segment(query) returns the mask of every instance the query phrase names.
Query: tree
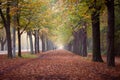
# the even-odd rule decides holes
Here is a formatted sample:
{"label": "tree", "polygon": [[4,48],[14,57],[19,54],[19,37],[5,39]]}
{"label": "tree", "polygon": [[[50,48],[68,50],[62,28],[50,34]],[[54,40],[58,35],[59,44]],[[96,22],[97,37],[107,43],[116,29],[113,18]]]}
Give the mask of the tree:
{"label": "tree", "polygon": [[30,50],[31,54],[34,54],[33,47],[33,42],[32,35],[32,31],[28,31],[27,34],[29,36],[30,48],[31,52]]}
{"label": "tree", "polygon": [[39,53],[39,30],[34,30],[34,36],[35,40],[33,41],[35,41],[34,45],[35,49],[35,53]]}
{"label": "tree", "polygon": [[102,7],[102,3],[103,5],[102,1],[92,0],[91,2],[87,3],[89,8],[91,12],[91,16],[92,26],[92,30],[93,44],[93,61],[102,62],[103,62],[101,55],[100,41],[100,14]]}
{"label": "tree", "polygon": [[81,34],[82,38],[81,36],[82,42],[81,40],[82,46],[81,54],[83,57],[87,57],[87,28],[86,30],[87,27],[85,22],[83,26],[81,29]]}
{"label": "tree", "polygon": [[[13,57],[12,53],[12,49],[11,38],[10,25],[11,22],[10,21],[11,17],[10,19],[10,0],[7,0],[6,6],[5,10],[7,11],[5,11],[6,17],[3,12],[3,8],[1,7],[0,9],[0,13],[4,27],[5,27],[7,40],[8,50],[8,57],[11,58]],[[0,7],[1,5],[2,6],[4,2],[0,1]]]}
{"label": "tree", "polygon": [[93,61],[102,62],[103,62],[102,58],[101,57],[100,42],[100,22],[99,24],[100,20],[99,22],[100,18],[99,20],[99,14],[96,14],[99,12],[95,11],[97,12],[93,12],[91,16],[92,18],[92,24],[93,38]]}
{"label": "tree", "polygon": [[115,28],[114,30],[115,26],[114,28],[115,24],[115,20],[114,7],[114,0],[106,0],[106,4],[108,13],[108,28],[107,37],[107,41],[108,45],[106,46],[108,46],[107,53],[107,65],[110,66],[115,66],[115,57],[114,44],[114,32]]}
{"label": "tree", "polygon": [[70,12],[69,17],[71,21],[70,23],[71,25],[69,26],[71,26],[73,30],[72,34],[73,32],[73,36],[74,38],[72,42],[73,46],[73,52],[85,57],[86,55],[87,57],[87,29],[88,25],[86,24],[88,24],[90,19],[89,20],[89,16],[87,13],[86,15],[87,9],[85,2],[84,2],[77,0],[70,0],[70,4],[67,5],[69,5],[68,10],[69,8],[69,14]]}
{"label": "tree", "polygon": [[[13,27],[12,27],[12,34],[13,34],[13,38],[12,38],[12,49],[13,49],[13,57],[16,57],[16,29],[18,25],[17,25],[17,15],[18,15],[17,10],[18,10],[18,0],[13,0],[12,5],[13,6],[13,11],[10,12],[13,12],[13,14],[12,14],[12,19],[11,20],[12,20],[12,25]],[[15,10],[14,10],[15,9]],[[14,12],[13,11],[14,11]]]}
{"label": "tree", "polygon": [[[27,30],[33,30],[31,29],[35,27],[33,25],[31,28],[30,24],[31,25],[35,22],[31,20],[35,18],[33,17],[37,15],[36,14],[39,12],[37,11],[35,13],[35,9],[36,11],[41,5],[39,7],[38,4],[41,3],[37,1],[39,0],[35,1],[28,1],[30,2],[26,1],[21,1],[17,0],[17,6],[16,4],[17,12],[17,16],[16,14],[17,18],[16,16],[17,20],[17,29],[16,27],[18,34],[17,32],[18,36],[18,56],[21,57],[22,57],[21,52],[21,35]],[[36,8],[37,6],[38,8]]]}
{"label": "tree", "polygon": [[47,40],[48,28],[44,28],[40,30],[40,35],[42,43],[42,52],[48,51],[47,50]]}
{"label": "tree", "polygon": [[1,50],[2,52],[4,50],[4,46],[6,42],[6,35],[4,31],[6,30],[2,29],[4,28],[0,29],[0,38]]}

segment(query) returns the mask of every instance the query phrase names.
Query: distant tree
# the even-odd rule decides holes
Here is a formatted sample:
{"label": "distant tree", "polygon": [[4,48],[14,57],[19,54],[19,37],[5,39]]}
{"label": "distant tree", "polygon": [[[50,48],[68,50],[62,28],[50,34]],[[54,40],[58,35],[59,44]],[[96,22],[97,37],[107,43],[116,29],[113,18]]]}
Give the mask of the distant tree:
{"label": "distant tree", "polygon": [[34,40],[35,38],[34,42],[35,41],[34,45],[35,49],[35,53],[39,53],[39,30],[34,30],[33,34],[34,32]]}
{"label": "distant tree", "polygon": [[32,31],[28,31],[27,34],[29,37],[30,46],[30,50],[31,54],[34,54],[33,47],[33,40],[32,35]]}

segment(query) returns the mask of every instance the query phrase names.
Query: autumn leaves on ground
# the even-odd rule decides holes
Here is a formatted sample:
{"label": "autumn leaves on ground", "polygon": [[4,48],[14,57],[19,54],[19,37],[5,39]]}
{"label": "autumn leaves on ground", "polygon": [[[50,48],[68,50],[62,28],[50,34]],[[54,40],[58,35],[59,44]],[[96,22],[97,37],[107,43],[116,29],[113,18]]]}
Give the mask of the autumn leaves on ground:
{"label": "autumn leaves on ground", "polygon": [[53,50],[43,53],[37,54],[37,57],[33,58],[21,58],[9,59],[4,55],[0,55],[0,80],[120,80],[120,63],[118,62],[115,68],[109,68],[107,67],[105,61],[104,63],[100,63],[92,62],[90,58],[91,57],[85,58],[81,57],[70,52],[65,50]]}

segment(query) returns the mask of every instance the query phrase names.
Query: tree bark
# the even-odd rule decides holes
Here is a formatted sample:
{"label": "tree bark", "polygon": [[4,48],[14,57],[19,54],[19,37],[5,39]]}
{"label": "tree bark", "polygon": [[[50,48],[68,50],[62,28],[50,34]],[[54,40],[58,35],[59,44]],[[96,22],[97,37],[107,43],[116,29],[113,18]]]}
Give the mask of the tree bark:
{"label": "tree bark", "polygon": [[[73,52],[76,53],[77,53],[76,47],[77,47],[76,43],[77,44],[75,36],[74,35],[73,46]],[[75,33],[74,32],[74,34],[75,34]]]}
{"label": "tree bark", "polygon": [[[39,33],[37,36],[37,44],[38,50],[37,48],[38,52],[37,50],[38,54],[40,52],[40,48],[39,50],[40,46],[39,42],[40,44],[39,39]],[[39,31],[38,30],[38,32],[39,32]]]}
{"label": "tree bark", "polygon": [[40,31],[36,30],[34,31],[35,35],[34,34],[35,38],[35,53],[39,53],[39,36],[38,32]]}
{"label": "tree bark", "polygon": [[72,52],[73,51],[72,46],[73,48],[73,41],[71,41],[68,45],[68,50]]}
{"label": "tree bark", "polygon": [[79,43],[79,32],[78,31],[73,33],[74,37],[73,44],[73,52],[77,54],[81,53],[79,51],[80,46]]}
{"label": "tree bark", "polygon": [[12,51],[12,47],[11,40],[11,36],[10,27],[9,27],[7,28],[6,29],[7,39],[8,51],[8,58],[13,58]]}
{"label": "tree bark", "polygon": [[45,52],[45,39],[43,33],[41,37],[42,43],[42,52]]}
{"label": "tree bark", "polygon": [[47,37],[47,51],[51,50],[50,49],[50,47],[49,44],[50,46],[49,40]]}
{"label": "tree bark", "polygon": [[22,57],[21,54],[21,39],[20,28],[17,28],[18,32],[18,56],[21,57]]}
{"label": "tree bark", "polygon": [[5,40],[2,36],[0,39],[1,47],[1,51],[4,51],[4,46],[6,42],[6,37]]}
{"label": "tree bark", "polygon": [[34,44],[35,48],[34,46],[35,50],[35,55],[37,52],[37,33],[35,29],[34,34],[34,42],[35,40]]}
{"label": "tree bark", "polygon": [[[17,23],[18,13],[17,14],[18,11],[18,10],[14,12],[16,13],[13,17],[13,23],[14,21],[13,25],[14,25],[12,29],[13,31],[13,39],[12,43],[13,53],[13,57],[16,57],[16,28],[18,27]],[[13,0],[12,4],[13,6],[18,8],[18,0]]]}
{"label": "tree bark", "polygon": [[1,44],[1,51],[4,51],[4,46],[2,41]]}
{"label": "tree bark", "polygon": [[100,17],[99,19],[100,15],[100,14],[98,10],[94,10],[96,11],[93,11],[91,15],[92,23],[92,29],[93,43],[93,56],[92,60],[98,62],[103,62],[101,55],[100,41]]}
{"label": "tree bark", "polygon": [[85,28],[81,28],[81,30],[82,38],[81,36],[82,44],[81,43],[82,46],[82,53],[81,53],[83,57],[87,57],[87,35],[86,26]]}
{"label": "tree bark", "polygon": [[13,44],[12,42],[13,46],[12,44],[13,50],[13,57],[16,57],[16,30],[17,29],[13,28]]}
{"label": "tree bark", "polygon": [[105,0],[107,1],[107,5],[108,17],[108,26],[107,39],[108,44],[107,47],[108,45],[107,54],[107,65],[110,66],[114,67],[115,65],[115,58],[114,45],[114,28],[115,22],[114,18],[115,20],[114,9],[114,0]]}
{"label": "tree bark", "polygon": [[33,42],[32,35],[31,31],[27,31],[29,32],[27,33],[29,37],[30,46],[30,50],[31,54],[34,54],[33,47]]}

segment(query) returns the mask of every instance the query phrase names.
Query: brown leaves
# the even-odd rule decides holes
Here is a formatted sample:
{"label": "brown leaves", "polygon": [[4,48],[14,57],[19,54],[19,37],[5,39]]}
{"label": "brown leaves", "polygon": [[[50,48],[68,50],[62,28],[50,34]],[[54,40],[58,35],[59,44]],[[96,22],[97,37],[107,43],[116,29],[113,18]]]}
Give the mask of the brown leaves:
{"label": "brown leaves", "polygon": [[[1,75],[0,73],[0,79],[6,79],[25,80],[114,80],[119,80],[120,78],[120,64],[117,65],[116,68],[108,68],[105,63],[99,63],[93,62],[88,59],[85,59],[77,55],[73,54],[70,52],[63,50],[53,50],[55,51],[50,51],[43,53],[39,54],[39,58],[35,59],[15,59],[11,60],[4,58],[6,57],[1,56],[0,57],[2,57],[0,63],[0,71],[4,71],[5,72],[4,75]],[[12,69],[7,71],[5,70],[9,68],[11,68]]]}

